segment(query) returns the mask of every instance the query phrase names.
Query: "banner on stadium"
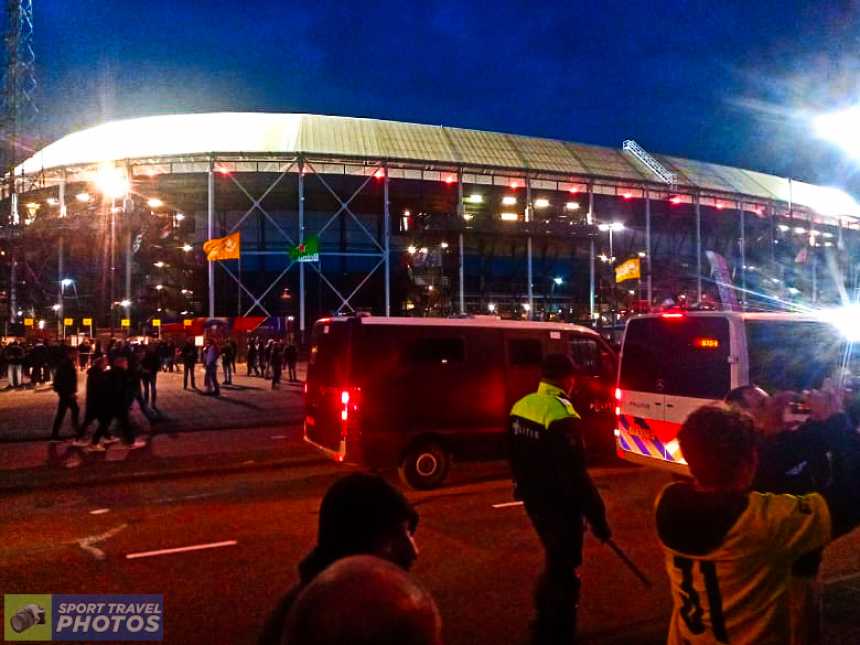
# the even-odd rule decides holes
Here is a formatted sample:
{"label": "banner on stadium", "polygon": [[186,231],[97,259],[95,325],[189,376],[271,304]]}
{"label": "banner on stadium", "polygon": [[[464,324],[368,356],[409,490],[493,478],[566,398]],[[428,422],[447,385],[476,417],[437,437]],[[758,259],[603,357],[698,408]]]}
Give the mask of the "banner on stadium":
{"label": "banner on stadium", "polygon": [[633,258],[624,262],[615,268],[615,273],[616,283],[620,283],[627,280],[641,278],[641,273],[640,258]]}
{"label": "banner on stadium", "polygon": [[290,249],[289,256],[291,261],[308,262],[315,262],[319,260],[319,238],[316,234],[304,240],[303,242]]}
{"label": "banner on stadium", "polygon": [[205,242],[203,246],[203,250],[208,261],[214,261],[236,259],[240,259],[240,232],[239,231],[222,238],[214,238]]}
{"label": "banner on stadium", "polygon": [[735,291],[727,261],[722,255],[712,251],[706,251],[705,253],[711,267],[711,276],[717,285],[723,310],[732,311],[738,311],[739,307]]}

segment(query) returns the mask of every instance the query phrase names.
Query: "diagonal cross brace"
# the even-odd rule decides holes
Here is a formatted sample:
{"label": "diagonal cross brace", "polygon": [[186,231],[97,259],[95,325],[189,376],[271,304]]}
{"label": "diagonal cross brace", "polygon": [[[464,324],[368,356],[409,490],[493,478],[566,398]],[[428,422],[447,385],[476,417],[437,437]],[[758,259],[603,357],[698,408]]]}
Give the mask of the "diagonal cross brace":
{"label": "diagonal cross brace", "polygon": [[229,176],[234,183],[246,196],[251,201],[252,205],[229,231],[231,233],[237,230],[245,220],[255,209],[260,211],[291,245],[295,245],[295,241],[274,219],[261,205],[262,202],[268,195],[282,180],[292,169],[296,164],[296,162],[292,162],[269,186],[259,198],[255,199],[243,185],[231,174]]}

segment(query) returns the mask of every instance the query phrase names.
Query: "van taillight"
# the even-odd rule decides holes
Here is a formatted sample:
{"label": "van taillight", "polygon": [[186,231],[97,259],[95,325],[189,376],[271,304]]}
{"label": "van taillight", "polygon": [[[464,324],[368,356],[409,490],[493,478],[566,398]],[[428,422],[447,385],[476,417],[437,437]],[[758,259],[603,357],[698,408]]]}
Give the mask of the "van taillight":
{"label": "van taillight", "polygon": [[682,319],[686,316],[682,313],[662,313],[660,317],[664,319],[675,320]]}
{"label": "van taillight", "polygon": [[622,391],[619,387],[615,389],[615,394],[614,394],[616,401],[621,401],[622,399]]}
{"label": "van taillight", "polygon": [[303,390],[304,394],[307,394],[308,392],[308,384],[306,381],[303,386]]}
{"label": "van taillight", "polygon": [[348,422],[350,410],[355,411],[358,409],[357,395],[358,391],[357,388],[343,389],[340,394],[340,399],[341,411],[340,416],[342,422]]}
{"label": "van taillight", "polygon": [[350,394],[348,390],[345,390],[341,392],[341,402],[344,406],[348,405],[350,398]]}

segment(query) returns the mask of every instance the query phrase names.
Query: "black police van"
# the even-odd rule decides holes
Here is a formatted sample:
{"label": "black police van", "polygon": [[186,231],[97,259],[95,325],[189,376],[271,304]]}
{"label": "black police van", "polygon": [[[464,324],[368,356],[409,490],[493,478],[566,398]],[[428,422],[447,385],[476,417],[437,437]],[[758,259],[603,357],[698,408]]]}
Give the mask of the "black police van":
{"label": "black police van", "polygon": [[401,478],[413,488],[433,488],[444,482],[453,456],[464,458],[498,457],[502,454],[508,413],[514,402],[537,387],[542,359],[549,353],[568,353],[582,371],[572,403],[587,420],[585,442],[593,450],[611,452],[614,446],[611,389],[614,385],[616,358],[610,346],[594,330],[571,324],[505,320],[489,317],[444,319],[359,316],[325,318],[316,322],[312,330],[305,398],[304,439],[338,462],[356,463],[374,469],[398,466]]}

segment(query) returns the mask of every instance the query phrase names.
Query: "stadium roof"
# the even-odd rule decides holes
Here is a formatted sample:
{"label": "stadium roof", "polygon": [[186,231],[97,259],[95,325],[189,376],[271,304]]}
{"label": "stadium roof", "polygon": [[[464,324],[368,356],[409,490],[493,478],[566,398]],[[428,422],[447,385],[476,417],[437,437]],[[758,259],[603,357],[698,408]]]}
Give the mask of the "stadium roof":
{"label": "stadium roof", "polygon": [[[287,154],[420,163],[515,172],[545,173],[576,178],[594,178],[633,186],[660,183],[647,167],[622,150],[541,138],[438,126],[359,118],[302,114],[256,113],[208,113],[156,116],[110,122],[67,135],[34,154],[15,169],[17,173],[33,174],[54,168],[73,167],[117,161],[216,154],[257,155]],[[677,175],[679,190],[694,190],[742,196],[755,200],[784,202],[804,206],[826,216],[848,216],[860,218],[860,205],[844,191],[743,169],[655,154],[656,159]]]}

